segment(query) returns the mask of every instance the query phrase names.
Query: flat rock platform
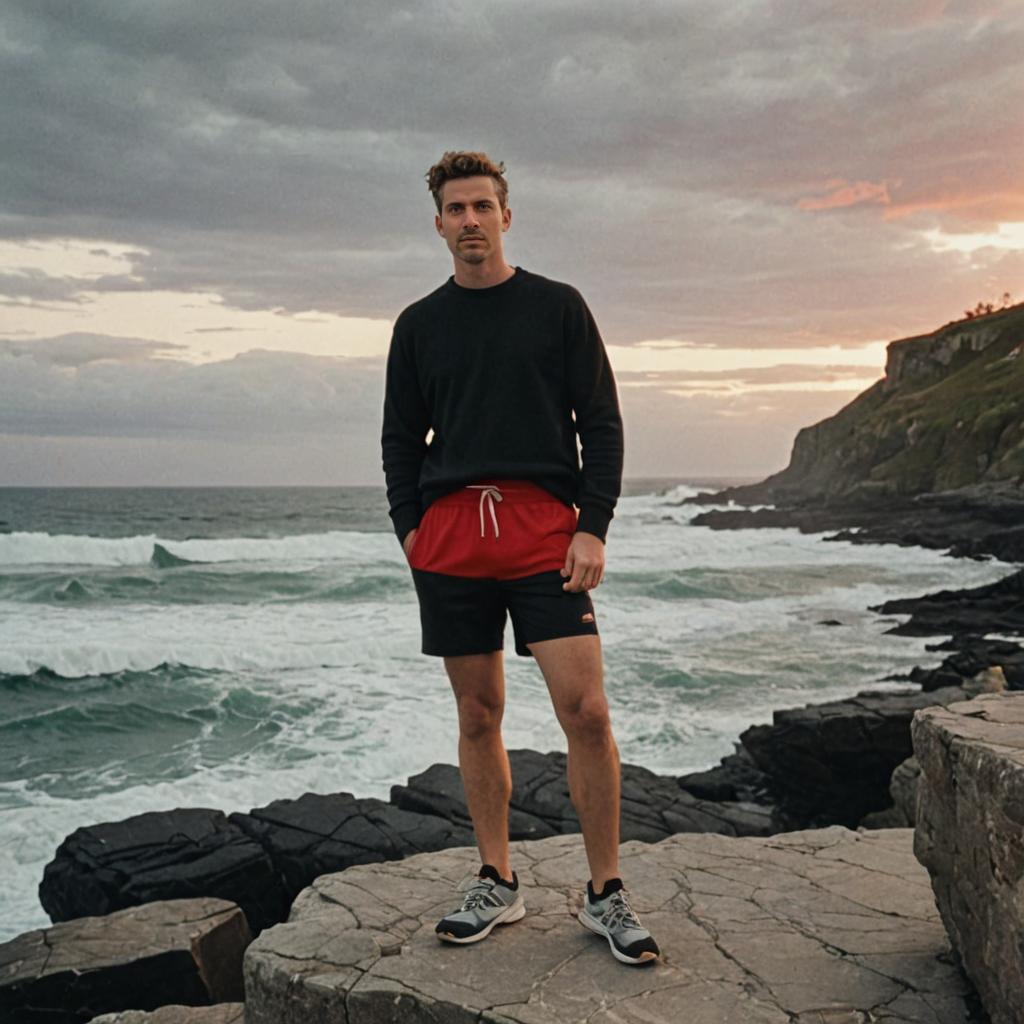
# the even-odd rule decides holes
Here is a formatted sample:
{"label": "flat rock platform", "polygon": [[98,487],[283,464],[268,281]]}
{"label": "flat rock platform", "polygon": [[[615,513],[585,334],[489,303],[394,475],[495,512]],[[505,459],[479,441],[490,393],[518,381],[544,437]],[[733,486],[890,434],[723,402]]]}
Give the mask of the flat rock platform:
{"label": "flat rock platform", "polygon": [[913,1024],[965,1024],[971,1019],[965,999],[968,985],[953,960],[928,877],[913,855],[911,829],[854,832],[839,826],[762,838],[733,838],[710,834],[677,834],[655,844],[631,842],[621,845],[622,872],[635,908],[661,944],[663,959],[643,968],[624,965],[612,958],[606,940],[585,930],[575,918],[588,873],[581,836],[569,835],[512,844],[512,861],[522,885],[528,914],[518,923],[499,927],[483,942],[462,946],[441,943],[433,933],[437,920],[461,901],[456,885],[479,867],[475,847],[462,847],[320,876],[296,898],[288,922],[266,929],[247,949],[244,962],[247,1024],[376,1024],[382,1022],[449,1024],[660,1024],[865,1024],[876,1021]]}

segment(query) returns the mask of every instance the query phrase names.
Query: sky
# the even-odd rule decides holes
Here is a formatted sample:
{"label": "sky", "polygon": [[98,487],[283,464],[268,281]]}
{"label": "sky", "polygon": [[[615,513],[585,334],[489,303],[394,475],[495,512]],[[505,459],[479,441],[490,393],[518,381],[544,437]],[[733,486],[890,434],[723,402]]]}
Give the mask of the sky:
{"label": "sky", "polygon": [[625,476],[762,477],[785,466],[797,429],[828,417],[883,375],[887,341],[932,331],[981,301],[1024,298],[1024,4],[1016,0],[808,0],[646,0],[550,0],[371,3],[354,0],[0,1],[0,485],[381,484],[380,437],[384,363],[395,316],[452,274],[451,256],[436,234],[424,174],[446,149],[480,149],[506,164],[513,224],[504,241],[508,262],[577,286],[595,314],[616,376],[626,430]]}

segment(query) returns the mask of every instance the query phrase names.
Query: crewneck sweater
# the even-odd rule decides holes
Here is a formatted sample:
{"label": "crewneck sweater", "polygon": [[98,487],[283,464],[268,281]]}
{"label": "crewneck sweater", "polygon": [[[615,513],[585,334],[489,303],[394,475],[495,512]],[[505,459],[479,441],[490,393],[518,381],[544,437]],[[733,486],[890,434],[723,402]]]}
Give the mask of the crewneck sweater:
{"label": "crewneck sweater", "polygon": [[615,381],[605,348],[590,310],[576,288],[517,267],[513,275],[498,285],[477,289],[457,285],[452,276],[441,287],[404,309],[395,323],[387,361],[382,437],[382,456],[390,514],[399,541],[418,525],[426,509],[442,496],[471,483],[502,478],[532,480],[568,505],[580,507],[577,529],[605,539],[622,486],[623,430]]}

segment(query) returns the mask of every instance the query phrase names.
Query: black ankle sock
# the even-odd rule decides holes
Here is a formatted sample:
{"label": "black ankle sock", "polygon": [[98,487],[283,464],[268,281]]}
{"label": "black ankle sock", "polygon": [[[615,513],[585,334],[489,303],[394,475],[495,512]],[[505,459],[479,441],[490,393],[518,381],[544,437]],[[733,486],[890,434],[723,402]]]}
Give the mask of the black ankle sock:
{"label": "black ankle sock", "polygon": [[591,902],[605,899],[614,892],[624,888],[623,883],[620,877],[614,877],[606,881],[602,890],[598,895],[593,888],[592,880],[588,880],[587,886],[588,896]]}
{"label": "black ankle sock", "polygon": [[512,880],[502,879],[494,865],[484,864],[478,873],[478,877],[484,877],[489,878],[504,885],[513,890],[518,890],[518,879],[515,871],[512,871]]}

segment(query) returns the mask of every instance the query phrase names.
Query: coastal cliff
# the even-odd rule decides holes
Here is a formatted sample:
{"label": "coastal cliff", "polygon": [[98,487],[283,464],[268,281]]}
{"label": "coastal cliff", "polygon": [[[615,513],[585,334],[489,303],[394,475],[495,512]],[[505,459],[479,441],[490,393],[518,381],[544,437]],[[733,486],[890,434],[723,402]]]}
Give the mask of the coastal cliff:
{"label": "coastal cliff", "polygon": [[828,419],[798,431],[788,467],[758,483],[726,489],[714,497],[744,504],[840,504],[846,507],[980,485],[1003,491],[1024,490],[1024,303],[989,314],[951,323],[931,333],[889,343],[885,376]]}

